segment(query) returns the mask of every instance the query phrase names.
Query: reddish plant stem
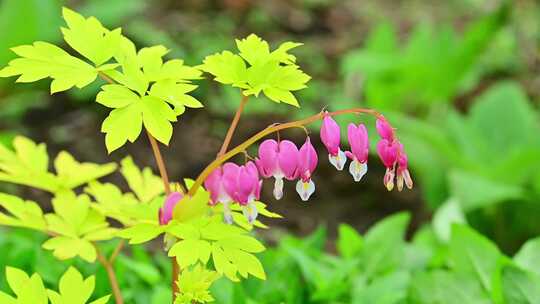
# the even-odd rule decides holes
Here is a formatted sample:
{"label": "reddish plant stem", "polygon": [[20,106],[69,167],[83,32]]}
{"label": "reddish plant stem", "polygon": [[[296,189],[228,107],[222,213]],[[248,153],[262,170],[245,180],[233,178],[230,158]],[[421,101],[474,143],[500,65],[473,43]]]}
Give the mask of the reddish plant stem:
{"label": "reddish plant stem", "polygon": [[117,257],[122,250],[125,244],[125,241],[123,240],[121,240],[115,248],[109,259],[109,262],[113,265]]}
{"label": "reddish plant stem", "polygon": [[162,156],[157,142],[155,138],[147,131],[147,134],[152,148],[156,163],[157,164],[160,175],[163,182],[166,195],[169,195],[171,192],[170,184],[167,172],[165,165],[165,163]]}
{"label": "reddish plant stem", "polygon": [[96,245],[97,260],[102,264],[106,271],[108,276],[113,295],[115,299],[115,303],[118,304],[122,304],[124,303],[116,276],[113,266],[113,265],[110,260],[106,260],[108,259],[102,254],[97,246]]}
{"label": "reddish plant stem", "polygon": [[231,141],[239,121],[242,114],[245,106],[248,100],[248,96],[242,95],[242,98],[239,106],[232,121],[220,150],[217,156],[218,158],[226,153],[228,147]]}
{"label": "reddish plant stem", "polygon": [[[325,112],[321,112],[317,114],[301,120],[280,124],[274,124],[269,126],[251,137],[226,153],[218,157],[213,161],[200,173],[192,187],[188,190],[188,195],[193,196],[211,172],[233,156],[246,150],[250,146],[266,136],[272,133],[291,128],[304,128],[304,126],[324,118]],[[383,116],[376,111],[371,109],[357,108],[348,109],[332,112],[328,112],[325,114],[332,116],[336,116],[344,114],[368,114],[377,117],[377,118]]]}
{"label": "reddish plant stem", "polygon": [[[147,133],[152,149],[154,156],[161,178],[163,182],[166,195],[168,195],[171,193],[171,189],[169,180],[164,160],[162,156],[160,151],[159,146],[155,138],[147,131]],[[172,264],[172,280],[171,284],[172,292],[172,298],[174,303],[176,297],[176,293],[178,293],[179,289],[176,282],[180,274],[180,269],[178,264],[174,256],[171,260]],[[112,84],[115,83],[111,78],[100,71],[99,76],[107,82]],[[118,252],[115,251],[111,257],[111,261],[115,261],[114,260],[124,244],[122,242],[119,246]],[[111,267],[113,277],[116,278],[114,271]],[[113,283],[111,281],[111,287],[114,289]],[[117,300],[117,304],[123,304],[123,302],[118,302]],[[116,287],[118,290],[118,285],[116,282]],[[109,278],[111,278],[111,274],[109,274]],[[109,273],[109,270],[106,271]]]}
{"label": "reddish plant stem", "polygon": [[[169,195],[171,192],[170,184],[164,160],[162,156],[157,142],[155,138],[148,132],[147,133],[150,142],[159,172],[164,185],[166,195]],[[180,274],[180,269],[175,257],[171,257],[172,271],[172,278],[171,282],[172,296],[173,302],[176,300],[176,295],[179,291],[179,287],[176,283],[178,278]]]}

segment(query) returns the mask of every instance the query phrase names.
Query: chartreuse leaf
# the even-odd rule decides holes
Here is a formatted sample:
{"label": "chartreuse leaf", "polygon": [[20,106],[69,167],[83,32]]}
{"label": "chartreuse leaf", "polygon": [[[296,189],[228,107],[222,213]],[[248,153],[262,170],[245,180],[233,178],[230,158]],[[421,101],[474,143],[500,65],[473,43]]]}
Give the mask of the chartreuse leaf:
{"label": "chartreuse leaf", "polygon": [[99,178],[113,173],[116,169],[116,164],[112,163],[101,165],[90,163],[80,163],[74,159],[72,155],[65,151],[61,151],[54,160],[54,165],[59,183],[63,188],[72,189]]}
{"label": "chartreuse leaf", "polygon": [[176,301],[173,303],[176,304],[207,303],[215,301],[210,293],[209,289],[213,282],[220,278],[220,276],[217,272],[206,269],[200,264],[196,264],[195,266],[183,270],[181,276],[179,276],[177,283],[180,291],[177,295]]}
{"label": "chartreuse leaf", "polygon": [[9,285],[16,297],[16,298],[0,291],[0,302],[3,304],[48,304],[50,299],[51,304],[103,304],[107,303],[110,297],[109,295],[94,301],[88,302],[94,290],[96,277],[92,276],[84,280],[79,271],[72,267],[68,268],[61,278],[59,284],[59,292],[48,289],[46,289],[40,276],[36,273],[29,277],[24,271],[10,267],[6,267],[6,277]]}
{"label": "chartreuse leaf", "polygon": [[53,79],[51,86],[51,93],[54,93],[67,90],[75,86],[79,88],[83,88],[91,83],[97,78],[98,70],[84,61],[70,55],[59,47],[49,43],[39,41],[29,45],[24,45],[12,48],[12,51],[20,57],[9,62],[8,66],[0,70],[0,77],[8,77],[20,75],[16,82],[34,82],[49,77]]}
{"label": "chartreuse leaf", "polygon": [[39,205],[32,201],[25,201],[15,196],[3,193],[0,193],[0,206],[9,212],[12,216],[0,212],[0,224],[8,226],[31,228],[31,229],[42,230],[46,230],[46,223],[41,209]]}
{"label": "chartreuse leaf", "polygon": [[[210,207],[208,204],[210,198],[210,194],[203,187],[199,187],[197,191],[192,197],[184,196],[176,205],[173,212],[173,218],[181,222],[182,222],[198,218],[209,213]],[[194,181],[190,179],[185,179],[184,181],[186,186],[188,189],[192,187],[194,183]]]}
{"label": "chartreuse leaf", "polygon": [[216,81],[241,88],[245,96],[253,95],[257,96],[262,92],[270,99],[276,102],[283,102],[298,107],[299,103],[291,92],[305,88],[311,77],[306,74],[295,64],[296,58],[287,51],[300,45],[299,43],[285,42],[276,50],[271,52],[268,43],[252,33],[246,39],[236,40],[237,48],[241,52],[237,55],[227,51],[207,56],[200,69],[213,75]]}
{"label": "chartreuse leaf", "polygon": [[117,29],[113,31],[106,29],[95,17],[86,18],[70,9],[63,7],[63,16],[68,28],[62,28],[62,32],[65,40],[71,47],[98,66],[110,60],[119,46],[121,38],[121,30]]}
{"label": "chartreuse leaf", "polygon": [[[243,214],[241,205],[235,204],[230,206],[234,223],[243,228],[250,231],[255,227],[260,228],[267,229],[268,227],[267,225],[263,224],[260,220],[257,220],[251,224]],[[263,216],[270,218],[281,218],[283,217],[279,214],[269,211],[266,204],[256,201],[258,202],[254,202],[259,215],[259,219]],[[224,212],[221,204],[213,207],[213,210],[217,212]]]}
{"label": "chartreuse leaf", "polygon": [[0,299],[2,304],[48,304],[47,294],[42,279],[37,273],[29,277],[24,271],[10,267],[6,267],[6,278],[9,285],[16,297],[13,297],[0,291]]}
{"label": "chartreuse leaf", "polygon": [[249,274],[264,280],[266,276],[262,265],[253,253],[258,253],[264,251],[265,247],[257,240],[251,236],[242,228],[224,223],[220,215],[205,217],[178,224],[167,229],[169,233],[181,239],[172,246],[169,251],[169,256],[175,256],[181,268],[188,267],[197,263],[206,264],[211,256],[217,273],[223,274],[233,281],[238,281],[237,273],[246,279]]}
{"label": "chartreuse leaf", "polygon": [[118,187],[109,183],[92,182],[85,188],[85,192],[91,195],[96,202],[90,205],[102,214],[106,214],[109,217],[119,221],[125,226],[132,226],[141,223],[157,223],[158,219],[158,211],[163,202],[163,197],[159,196],[147,202],[140,201],[131,193],[122,193]]}
{"label": "chartreuse leaf", "polygon": [[[59,292],[51,290],[47,290],[48,296],[52,304],[87,304],[95,288],[95,278],[93,275],[85,280],[76,268],[70,267],[61,278],[59,284]],[[96,300],[89,303],[91,304],[104,304],[109,301],[110,295],[108,295]]]}
{"label": "chartreuse leaf", "polygon": [[54,193],[75,188],[81,185],[112,173],[116,169],[116,165],[111,163],[102,165],[87,163],[80,163],[73,158],[69,153],[63,151],[58,154],[54,161],[54,165],[56,170],[56,175],[48,171],[49,160],[45,144],[37,144],[27,138],[18,135],[13,141],[14,152],[0,145],[0,181],[4,181],[33,187]]}
{"label": "chartreuse leaf", "polygon": [[151,168],[146,167],[141,170],[135,165],[131,157],[126,157],[121,162],[121,172],[131,189],[141,202],[148,202],[160,195],[165,191],[160,177],[154,174]]}
{"label": "chartreuse leaf", "polygon": [[157,237],[164,232],[165,232],[165,228],[159,225],[159,223],[140,223],[125,229],[116,234],[121,238],[129,239],[129,244],[139,244],[147,242]]}
{"label": "chartreuse leaf", "polygon": [[44,249],[53,250],[53,255],[61,260],[72,258],[78,256],[87,261],[94,262],[96,258],[96,251],[92,242],[112,239],[116,233],[116,229],[110,227],[104,216],[90,206],[90,198],[86,195],[82,195],[76,196],[73,192],[67,191],[56,195],[52,202],[55,213],[51,213],[44,215],[47,222],[47,229],[56,235],[42,245]]}

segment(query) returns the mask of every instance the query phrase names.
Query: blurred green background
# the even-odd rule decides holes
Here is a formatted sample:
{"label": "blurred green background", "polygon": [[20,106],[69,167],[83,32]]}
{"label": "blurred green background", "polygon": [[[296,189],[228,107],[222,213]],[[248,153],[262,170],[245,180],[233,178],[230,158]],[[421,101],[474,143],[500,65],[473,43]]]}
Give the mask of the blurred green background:
{"label": "blurred green background", "polygon": [[[275,202],[271,197],[271,187],[265,187],[263,197],[273,210],[284,215],[285,219],[271,222],[275,229],[261,233],[267,242],[277,246],[263,256],[273,284],[266,290],[252,281],[238,287],[219,281],[220,303],[243,303],[267,296],[267,303],[306,303],[307,297],[316,303],[398,303],[390,299],[368,302],[369,294],[352,295],[344,301],[340,290],[351,287],[332,285],[327,273],[320,273],[321,281],[311,282],[314,269],[333,268],[331,279],[362,285],[349,271],[352,262],[346,259],[333,262],[336,245],[345,238],[350,227],[363,232],[380,219],[399,211],[409,211],[412,225],[402,224],[396,233],[423,244],[429,233],[446,234],[438,228],[435,214],[465,222],[490,239],[507,255],[515,254],[525,241],[540,234],[540,28],[540,4],[536,1],[457,0],[449,1],[410,0],[393,1],[329,0],[218,0],[153,1],[135,0],[1,0],[0,5],[0,67],[14,57],[9,47],[41,40],[61,44],[61,6],[65,5],[87,15],[95,15],[109,28],[118,27],[139,46],[162,44],[171,50],[168,56],[182,58],[190,65],[199,64],[205,56],[221,50],[234,48],[234,40],[254,32],[274,45],[289,40],[305,43],[296,52],[300,66],[314,78],[298,96],[303,108],[297,111],[285,105],[253,100],[249,104],[233,143],[237,143],[269,124],[307,116],[326,107],[335,110],[351,107],[373,107],[384,113],[393,123],[409,154],[410,170],[416,184],[413,191],[387,193],[382,183],[384,169],[374,153],[369,159],[370,172],[361,183],[355,184],[347,173],[338,173],[326,163],[325,151],[319,149],[321,162],[315,176],[317,192],[308,204],[300,204],[292,185],[287,186],[284,201]],[[100,85],[48,96],[48,82],[15,85],[12,79],[0,79],[0,142],[8,146],[16,133],[47,144],[53,154],[63,149],[70,151],[79,160],[97,162],[121,159],[129,153],[142,165],[153,166],[150,149],[143,139],[107,156],[100,125],[107,113],[93,100]],[[215,155],[240,98],[239,92],[206,79],[200,82],[195,96],[205,104],[205,109],[188,111],[176,125],[171,147],[164,152],[173,179],[196,176]],[[168,297],[167,260],[160,252],[150,254],[139,248],[122,256],[118,267],[127,270],[121,279],[128,292],[128,303],[162,303]],[[64,268],[54,269],[51,254],[39,251],[39,237],[30,233],[10,229],[9,234],[1,233],[0,244],[7,254],[0,259],[0,266],[8,264],[40,272],[52,282]],[[383,278],[385,286],[409,286],[407,274],[395,272]],[[42,193],[0,185],[0,191],[14,192],[39,201]],[[304,133],[291,130],[281,135],[300,143]],[[100,293],[107,291],[105,273],[99,270]],[[341,234],[337,242],[339,223],[347,223]],[[261,293],[245,297],[246,290],[256,290]],[[315,128],[312,138],[322,148]],[[345,117],[339,120],[343,126],[354,117]],[[419,278],[416,283],[428,282],[430,278]],[[269,296],[277,293],[283,296],[274,300]],[[81,266],[89,274],[95,269]],[[286,282],[286,276],[298,279]]]}

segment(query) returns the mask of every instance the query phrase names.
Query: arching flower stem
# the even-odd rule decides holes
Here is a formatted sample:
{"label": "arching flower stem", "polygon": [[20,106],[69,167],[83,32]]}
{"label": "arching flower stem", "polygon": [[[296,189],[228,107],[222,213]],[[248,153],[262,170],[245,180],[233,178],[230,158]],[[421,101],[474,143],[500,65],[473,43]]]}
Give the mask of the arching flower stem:
{"label": "arching flower stem", "polygon": [[234,148],[224,154],[219,156],[206,167],[200,174],[193,185],[188,192],[188,196],[193,196],[197,191],[209,174],[228,160],[234,156],[244,151],[249,147],[268,135],[285,129],[296,128],[300,128],[305,129],[305,125],[324,119],[324,115],[336,116],[346,114],[366,114],[374,116],[377,118],[382,117],[380,113],[372,109],[360,108],[354,108],[350,109],[346,109],[327,113],[321,112],[301,120],[280,124],[273,124],[265,128]]}

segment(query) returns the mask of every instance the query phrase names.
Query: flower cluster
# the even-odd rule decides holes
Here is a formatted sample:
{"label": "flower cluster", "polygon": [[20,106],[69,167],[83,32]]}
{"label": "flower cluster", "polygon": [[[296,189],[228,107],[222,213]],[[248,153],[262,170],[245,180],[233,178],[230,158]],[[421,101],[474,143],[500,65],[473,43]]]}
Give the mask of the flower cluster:
{"label": "flower cluster", "polygon": [[381,138],[381,139],[377,144],[377,151],[381,160],[387,169],[384,178],[384,184],[390,192],[394,186],[394,180],[396,180],[398,191],[403,190],[404,183],[410,189],[414,186],[408,168],[408,157],[404,150],[403,146],[396,137],[394,133],[394,130],[385,118],[381,116],[376,120],[376,129]]}
{"label": "flower cluster", "polygon": [[[234,163],[228,162],[217,168],[204,180],[204,186],[210,193],[210,205],[222,204],[224,212],[224,218],[227,223],[233,223],[231,204],[238,203],[242,208],[244,215],[250,223],[254,222],[258,213],[254,202],[259,200],[262,183],[261,178],[274,178],[273,196],[278,200],[283,197],[284,179],[291,181],[297,180],[296,185],[296,190],[302,200],[307,201],[315,191],[315,182],[311,179],[318,164],[318,155],[308,135],[303,145],[299,149],[291,140],[279,140],[267,139],[260,144],[257,158],[241,166]],[[320,134],[321,140],[328,152],[329,162],[339,171],[343,170],[348,159],[350,159],[349,172],[357,183],[367,173],[368,167],[369,141],[367,127],[363,124],[350,123],[347,128],[347,138],[351,150],[342,151],[341,146],[341,128],[329,113],[324,113]],[[381,138],[376,146],[379,157],[387,169],[383,181],[387,189],[391,191],[396,183],[399,191],[403,189],[404,184],[410,189],[413,185],[408,169],[408,159],[402,145],[395,135],[394,129],[383,116],[378,116],[376,123],[377,132]],[[166,200],[164,206],[160,211],[160,223],[166,223],[171,219],[174,206],[183,196],[178,193],[172,193]]]}

